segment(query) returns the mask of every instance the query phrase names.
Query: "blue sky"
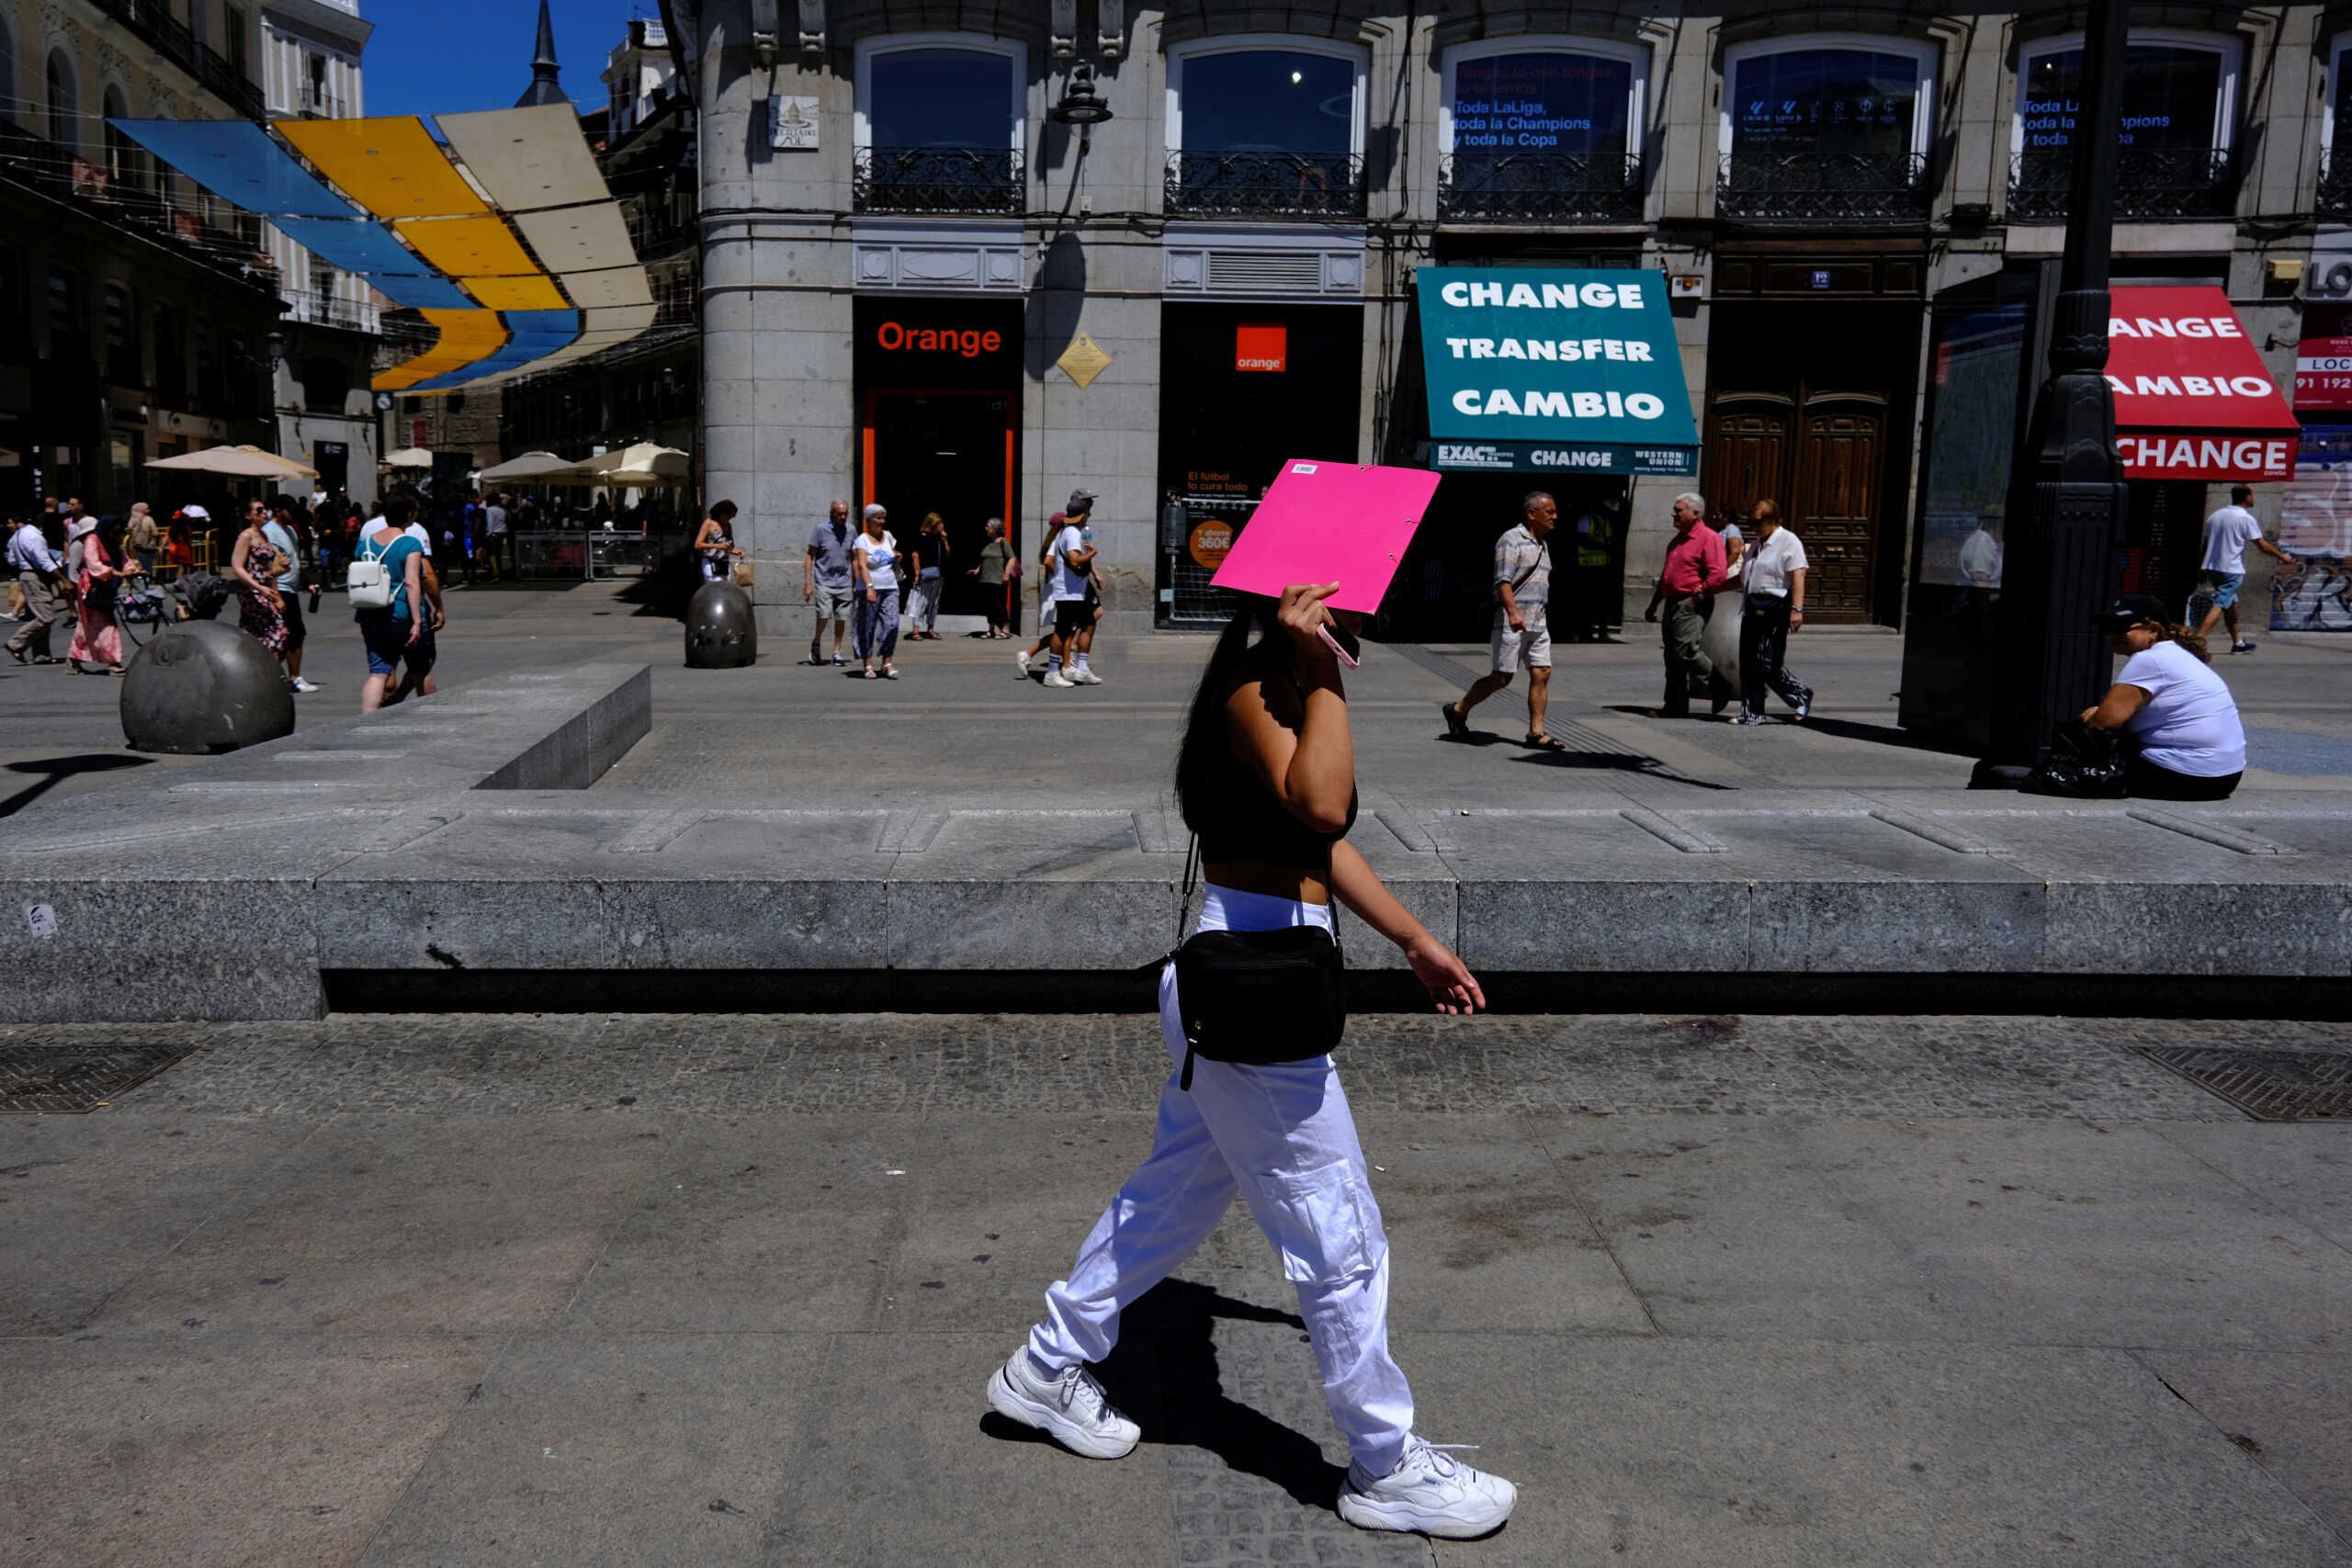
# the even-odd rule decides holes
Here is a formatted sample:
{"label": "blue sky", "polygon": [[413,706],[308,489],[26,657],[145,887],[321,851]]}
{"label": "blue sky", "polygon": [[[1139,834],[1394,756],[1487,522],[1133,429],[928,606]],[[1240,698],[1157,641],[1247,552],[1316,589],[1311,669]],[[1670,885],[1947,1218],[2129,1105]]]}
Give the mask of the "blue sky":
{"label": "blue sky", "polygon": [[[360,13],[376,26],[362,60],[366,110],[371,116],[442,113],[511,107],[529,84],[538,0],[360,0]],[[585,110],[603,107],[606,93],[600,77],[607,54],[626,36],[626,23],[632,14],[659,18],[657,0],[550,0],[561,87]]]}

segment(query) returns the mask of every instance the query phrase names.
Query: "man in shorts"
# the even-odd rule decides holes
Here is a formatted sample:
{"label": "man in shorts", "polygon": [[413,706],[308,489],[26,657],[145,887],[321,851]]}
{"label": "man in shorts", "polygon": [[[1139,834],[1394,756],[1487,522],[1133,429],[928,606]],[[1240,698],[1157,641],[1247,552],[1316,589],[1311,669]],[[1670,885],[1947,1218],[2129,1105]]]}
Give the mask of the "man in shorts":
{"label": "man in shorts", "polygon": [[851,558],[855,533],[848,525],[848,502],[838,498],[831,502],[829,520],[814,527],[804,562],[804,603],[814,601],[816,615],[808,662],[812,667],[824,663],[820,644],[827,621],[831,620],[834,640],[831,665],[844,668],[843,643],[853,609],[854,589]]}
{"label": "man in shorts", "polygon": [[299,537],[295,521],[297,503],[289,495],[278,494],[269,502],[271,519],[263,525],[264,536],[278,552],[282,569],[274,581],[280,595],[280,612],[288,633],[281,658],[295,693],[308,694],[320,689],[302,676],[303,651],[307,632],[303,611]]}
{"label": "man in shorts", "polygon": [[2252,487],[2241,484],[2231,487],[2231,504],[2219,509],[2206,520],[2203,528],[2204,548],[2199,582],[2211,593],[2212,604],[2199,628],[2199,636],[2209,637],[2217,622],[2226,621],[2233,654],[2253,652],[2256,644],[2241,638],[2236,602],[2245,576],[2245,548],[2250,544],[2285,564],[2293,558],[2264,537],[2260,524],[2246,507],[2253,498]]}
{"label": "man in shorts", "polygon": [[1082,490],[1074,492],[1063,524],[1050,543],[1051,576],[1054,617],[1047,670],[1041,684],[1057,690],[1101,682],[1080,662],[1076,645],[1081,634],[1091,634],[1095,613],[1091,579],[1096,552],[1086,537],[1086,518],[1093,495]]}
{"label": "man in shorts", "polygon": [[1495,550],[1495,591],[1498,602],[1491,637],[1492,667],[1457,702],[1444,705],[1442,712],[1450,739],[1468,737],[1467,716],[1478,704],[1507,687],[1517,671],[1524,667],[1529,675],[1529,726],[1522,744],[1539,749],[1566,750],[1560,741],[1547,735],[1544,728],[1552,660],[1548,616],[1548,595],[1551,558],[1548,538],[1557,523],[1557,505],[1552,494],[1536,490],[1522,498],[1523,522],[1501,535]]}

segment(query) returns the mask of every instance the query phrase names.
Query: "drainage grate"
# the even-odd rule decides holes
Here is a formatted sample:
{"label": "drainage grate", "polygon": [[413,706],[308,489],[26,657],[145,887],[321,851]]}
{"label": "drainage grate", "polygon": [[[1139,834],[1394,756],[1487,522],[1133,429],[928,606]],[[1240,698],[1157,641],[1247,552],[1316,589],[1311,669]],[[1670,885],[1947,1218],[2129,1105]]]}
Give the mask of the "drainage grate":
{"label": "drainage grate", "polygon": [[79,1047],[26,1045],[0,1047],[0,1113],[83,1112],[94,1110],[193,1053],[194,1044],[144,1043]]}
{"label": "drainage grate", "polygon": [[2278,1122],[2352,1120],[2352,1053],[2141,1047],[2142,1055],[2234,1104],[2257,1120]]}

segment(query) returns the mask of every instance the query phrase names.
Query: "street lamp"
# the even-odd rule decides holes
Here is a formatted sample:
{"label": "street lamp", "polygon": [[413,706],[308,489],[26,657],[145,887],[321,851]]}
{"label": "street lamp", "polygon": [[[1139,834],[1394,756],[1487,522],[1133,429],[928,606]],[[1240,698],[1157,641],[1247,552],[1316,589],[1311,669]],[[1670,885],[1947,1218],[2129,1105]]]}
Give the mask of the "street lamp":
{"label": "street lamp", "polygon": [[1114,113],[1096,90],[1093,66],[1086,62],[1073,66],[1062,97],[1048,112],[1048,118],[1057,123],[1080,128],[1081,152],[1089,149],[1091,126],[1113,119]]}
{"label": "street lamp", "polygon": [[2109,256],[2118,161],[2118,107],[2127,49],[2127,10],[2118,0],[2090,0],[2082,66],[2083,97],[2072,162],[2061,285],[2049,339],[2050,377],[2041,389],[2015,472],[2031,465],[2032,487],[2027,530],[2009,538],[2002,594],[2014,618],[2005,640],[2002,674],[1990,695],[1988,750],[1971,783],[1977,787],[2014,787],[2048,751],[2054,728],[2099,701],[2109,682],[2111,660],[2104,637],[2090,623],[2115,592],[2115,551],[2129,508],[2129,493],[2116,444],[2113,399],[2103,372],[2109,355]]}

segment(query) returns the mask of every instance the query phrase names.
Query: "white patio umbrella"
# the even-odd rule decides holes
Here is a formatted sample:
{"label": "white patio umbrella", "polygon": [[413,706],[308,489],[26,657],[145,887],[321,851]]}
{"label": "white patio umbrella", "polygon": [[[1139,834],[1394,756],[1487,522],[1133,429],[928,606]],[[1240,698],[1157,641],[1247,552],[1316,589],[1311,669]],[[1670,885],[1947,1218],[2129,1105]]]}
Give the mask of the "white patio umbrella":
{"label": "white patio umbrella", "polygon": [[298,476],[316,478],[315,471],[290,464],[288,460],[245,446],[215,446],[175,457],[150,460],[144,465],[151,469],[207,473],[229,477],[281,479]]}
{"label": "white patio umbrella", "polygon": [[595,478],[585,466],[544,451],[532,451],[481,470],[477,477],[482,482],[528,482],[557,483],[596,482]]}
{"label": "white patio umbrella", "polygon": [[693,461],[690,453],[651,443],[641,443],[590,459],[587,464],[601,482],[617,487],[633,488],[682,485],[690,481]]}
{"label": "white patio umbrella", "polygon": [[428,448],[408,447],[392,451],[382,459],[382,466],[394,468],[429,468],[434,466],[435,456]]}

